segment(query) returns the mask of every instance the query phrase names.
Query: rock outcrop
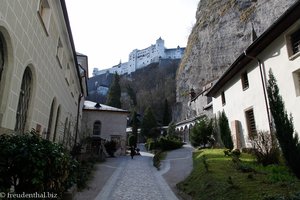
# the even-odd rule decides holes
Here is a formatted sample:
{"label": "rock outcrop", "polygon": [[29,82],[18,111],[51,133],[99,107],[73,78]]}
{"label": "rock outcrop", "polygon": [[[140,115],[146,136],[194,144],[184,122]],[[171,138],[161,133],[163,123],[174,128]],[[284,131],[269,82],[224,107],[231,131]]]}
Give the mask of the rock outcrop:
{"label": "rock outcrop", "polygon": [[296,0],[205,0],[201,0],[198,5],[196,16],[196,22],[189,37],[186,49],[177,73],[176,82],[176,99],[177,103],[174,109],[173,119],[177,122],[190,118],[195,117],[196,113],[189,105],[190,98],[188,93],[192,87],[197,93],[201,92],[204,86],[218,79],[222,74],[247,47],[252,43],[254,38],[259,36],[293,4]]}

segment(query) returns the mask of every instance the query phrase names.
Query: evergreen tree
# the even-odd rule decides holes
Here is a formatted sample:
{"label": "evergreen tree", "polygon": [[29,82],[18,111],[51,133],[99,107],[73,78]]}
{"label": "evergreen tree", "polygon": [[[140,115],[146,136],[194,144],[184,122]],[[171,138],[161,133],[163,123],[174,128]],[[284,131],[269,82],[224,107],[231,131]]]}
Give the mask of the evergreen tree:
{"label": "evergreen tree", "polygon": [[137,102],[136,93],[132,87],[128,84],[126,88],[127,89],[127,93],[129,96],[131,100],[131,104],[134,108],[135,107],[137,106]]}
{"label": "evergreen tree", "polygon": [[118,74],[116,73],[115,73],[113,82],[112,83],[111,87],[110,87],[108,96],[106,104],[113,107],[120,108],[121,108],[121,100],[120,102],[121,94],[121,89],[119,81],[120,83],[120,78]]}
{"label": "evergreen tree", "polygon": [[172,122],[168,125],[167,134],[170,136],[175,136],[176,134],[176,124],[173,122]]}
{"label": "evergreen tree", "polygon": [[228,119],[224,111],[225,110],[223,110],[219,117],[218,122],[220,133],[221,139],[225,147],[229,149],[233,149],[233,141],[231,135],[231,131],[230,131]]}
{"label": "evergreen tree", "polygon": [[135,138],[134,144],[135,148],[137,146],[138,130],[139,121],[138,120],[136,111],[134,109],[132,116],[132,125],[131,123],[132,127],[132,133]]}
{"label": "evergreen tree", "polygon": [[293,121],[291,115],[289,118],[285,108],[284,101],[279,93],[279,89],[277,85],[277,82],[271,70],[269,72],[269,77],[267,90],[270,108],[273,118],[276,130],[276,136],[280,145],[282,152],[287,164],[297,177],[300,179],[300,145],[299,141],[298,136],[294,131]]}
{"label": "evergreen tree", "polygon": [[169,124],[171,120],[170,119],[170,113],[169,108],[168,101],[169,100],[165,99],[164,106],[163,121],[163,125],[166,126]]}
{"label": "evergreen tree", "polygon": [[191,130],[191,144],[194,146],[198,146],[203,145],[204,147],[210,142],[212,142],[211,137],[213,133],[213,127],[212,120],[208,120],[208,119],[209,118],[205,117],[203,118],[202,118],[196,122],[194,127]]}
{"label": "evergreen tree", "polygon": [[145,111],[141,126],[141,134],[148,138],[156,138],[158,135],[156,128],[157,128],[157,122],[154,115],[151,107],[148,107]]}

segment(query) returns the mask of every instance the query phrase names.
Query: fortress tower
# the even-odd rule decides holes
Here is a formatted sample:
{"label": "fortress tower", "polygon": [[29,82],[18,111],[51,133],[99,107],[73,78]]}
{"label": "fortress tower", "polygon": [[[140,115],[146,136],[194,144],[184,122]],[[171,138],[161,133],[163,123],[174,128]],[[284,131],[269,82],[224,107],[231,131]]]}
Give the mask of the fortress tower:
{"label": "fortress tower", "polygon": [[164,41],[161,37],[157,39],[155,44],[153,44],[146,48],[141,50],[135,49],[129,54],[129,58],[128,62],[118,64],[109,69],[99,70],[96,68],[94,68],[93,73],[94,76],[106,73],[106,72],[113,73],[117,72],[119,75],[124,74],[129,74],[152,63],[159,62],[160,59],[181,59],[184,53],[185,48],[181,48],[178,46],[177,48],[171,49],[166,49],[164,45]]}

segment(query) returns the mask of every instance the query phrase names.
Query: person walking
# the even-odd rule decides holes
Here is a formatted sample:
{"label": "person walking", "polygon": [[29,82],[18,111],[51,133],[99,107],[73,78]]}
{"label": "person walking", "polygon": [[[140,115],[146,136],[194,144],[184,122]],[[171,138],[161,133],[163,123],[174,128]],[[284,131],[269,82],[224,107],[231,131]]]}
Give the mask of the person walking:
{"label": "person walking", "polygon": [[133,158],[135,154],[135,150],[134,146],[131,146],[130,151],[131,158],[133,159]]}

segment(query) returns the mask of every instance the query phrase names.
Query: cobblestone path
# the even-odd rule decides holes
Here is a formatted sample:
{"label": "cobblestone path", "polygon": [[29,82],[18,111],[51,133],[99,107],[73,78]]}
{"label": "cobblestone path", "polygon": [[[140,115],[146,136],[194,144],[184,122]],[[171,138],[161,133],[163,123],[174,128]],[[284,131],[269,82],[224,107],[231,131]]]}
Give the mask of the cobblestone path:
{"label": "cobblestone path", "polygon": [[113,174],[101,191],[95,199],[98,200],[179,200],[172,191],[168,185],[152,164],[152,155],[141,151],[141,156],[136,156],[132,160],[129,155],[121,164],[118,168]]}

